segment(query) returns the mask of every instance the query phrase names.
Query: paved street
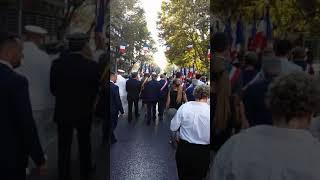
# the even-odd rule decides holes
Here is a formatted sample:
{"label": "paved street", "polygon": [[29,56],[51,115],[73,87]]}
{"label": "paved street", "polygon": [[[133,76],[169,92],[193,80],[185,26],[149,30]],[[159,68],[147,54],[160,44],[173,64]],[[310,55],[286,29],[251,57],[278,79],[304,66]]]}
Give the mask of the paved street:
{"label": "paved street", "polygon": [[[111,179],[114,180],[177,180],[177,175],[175,161],[175,153],[172,147],[169,143],[169,130],[170,120],[165,119],[156,126],[153,122],[149,127],[144,120],[144,112],[140,112],[140,117],[137,122],[134,118],[132,123],[128,124],[126,116],[119,120],[118,126],[115,133],[118,140],[116,144],[111,147]],[[139,102],[139,108],[142,106]]]}
{"label": "paved street", "polygon": [[[93,180],[105,180],[107,176],[106,166],[107,160],[107,151],[104,147],[103,149],[100,145],[101,143],[101,131],[100,127],[96,126],[93,127],[92,136],[92,151],[93,157],[96,162],[96,170],[93,176]],[[28,180],[57,180],[57,143],[56,134],[54,130],[53,130],[51,135],[50,142],[50,143],[46,149],[46,153],[48,157],[48,175],[43,177],[39,177],[35,176],[28,177]],[[79,164],[78,157],[77,142],[76,135],[75,133],[73,141],[71,157],[72,159],[72,172],[73,180],[77,180],[80,179],[79,176]]]}

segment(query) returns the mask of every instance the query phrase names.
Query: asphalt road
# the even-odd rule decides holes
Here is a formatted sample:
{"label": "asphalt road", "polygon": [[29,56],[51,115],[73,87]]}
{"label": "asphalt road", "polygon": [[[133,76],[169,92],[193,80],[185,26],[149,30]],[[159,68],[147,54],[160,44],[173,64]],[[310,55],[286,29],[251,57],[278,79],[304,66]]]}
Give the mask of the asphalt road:
{"label": "asphalt road", "polygon": [[[123,116],[119,121],[115,134],[118,140],[116,144],[112,145],[110,151],[110,159],[111,172],[110,179],[115,180],[174,180],[178,179],[175,161],[175,152],[173,148],[169,143],[169,132],[170,120],[165,118],[164,121],[160,122],[157,124],[153,123],[149,126],[146,125],[146,121],[144,120],[145,114],[144,109],[140,113],[140,118],[137,120],[134,118],[130,125],[127,120],[127,116]],[[138,107],[142,107],[140,103]]]}

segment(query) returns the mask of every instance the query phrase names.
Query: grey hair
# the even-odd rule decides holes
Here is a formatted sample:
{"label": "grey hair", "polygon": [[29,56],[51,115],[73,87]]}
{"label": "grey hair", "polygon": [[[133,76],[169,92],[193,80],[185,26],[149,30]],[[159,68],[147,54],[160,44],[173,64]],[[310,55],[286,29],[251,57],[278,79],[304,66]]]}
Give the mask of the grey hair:
{"label": "grey hair", "polygon": [[209,86],[204,84],[205,85],[200,85],[196,86],[193,92],[194,97],[196,98],[194,99],[198,99],[209,98],[210,94],[210,88]]}
{"label": "grey hair", "polygon": [[320,106],[320,87],[318,81],[313,77],[305,73],[301,72],[298,72],[287,75],[278,77],[269,87],[267,95],[266,103],[270,110],[273,115],[278,117],[285,118],[288,123],[292,118],[301,116],[305,113],[314,113],[318,111]]}

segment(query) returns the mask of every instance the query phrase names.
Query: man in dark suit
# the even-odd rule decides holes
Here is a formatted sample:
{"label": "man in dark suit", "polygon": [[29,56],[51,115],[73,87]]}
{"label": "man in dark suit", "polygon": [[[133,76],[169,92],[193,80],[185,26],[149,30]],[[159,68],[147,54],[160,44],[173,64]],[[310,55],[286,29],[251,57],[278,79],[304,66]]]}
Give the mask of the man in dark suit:
{"label": "man in dark suit", "polygon": [[55,96],[56,101],[54,119],[57,124],[58,130],[58,158],[59,180],[67,180],[71,179],[70,168],[70,154],[73,134],[73,130],[76,129],[79,147],[80,161],[80,167],[81,179],[88,180],[92,169],[91,154],[91,141],[90,137],[95,98],[96,98],[98,90],[100,74],[98,64],[88,57],[88,43],[89,37],[84,34],[72,34],[69,38],[69,43],[70,53],[54,61],[51,68],[50,86],[52,94]]}
{"label": "man in dark suit", "polygon": [[156,119],[156,105],[159,99],[160,94],[160,90],[161,88],[159,83],[157,80],[157,74],[153,73],[152,76],[152,80],[146,83],[144,88],[142,92],[143,101],[146,102],[147,106],[147,125],[150,125],[151,121],[151,115],[154,122]]}
{"label": "man in dark suit", "polygon": [[134,103],[135,111],[135,115],[137,119],[139,116],[139,110],[138,106],[140,89],[141,89],[141,83],[142,82],[138,81],[138,74],[137,72],[133,72],[130,79],[126,82],[126,86],[128,105],[128,118],[129,124],[132,120],[132,107]]}
{"label": "man in dark suit", "polygon": [[16,73],[14,69],[20,65],[23,54],[22,53],[22,43],[19,37],[8,33],[0,33],[0,111],[0,140],[1,144],[0,153],[0,169],[1,179],[5,179],[26,180],[26,168],[28,164],[28,159],[30,156],[41,171],[46,170],[45,162],[46,162],[42,147],[41,147],[35,122],[33,118],[30,100],[29,96],[28,83],[27,79],[23,76]]}
{"label": "man in dark suit", "polygon": [[168,94],[169,90],[169,83],[166,76],[164,75],[166,74],[163,74],[160,76],[161,80],[159,81],[161,89],[160,90],[160,94],[158,104],[158,113],[159,121],[162,121],[163,119],[163,115],[166,104]]}
{"label": "man in dark suit", "polygon": [[117,80],[117,74],[113,72],[111,72],[110,75],[110,83],[109,81],[110,87],[110,108],[112,128],[111,143],[113,144],[117,142],[117,140],[114,134],[114,131],[117,125],[119,113],[120,112],[123,116],[124,112],[120,96],[119,91],[119,87],[116,85],[115,84]]}

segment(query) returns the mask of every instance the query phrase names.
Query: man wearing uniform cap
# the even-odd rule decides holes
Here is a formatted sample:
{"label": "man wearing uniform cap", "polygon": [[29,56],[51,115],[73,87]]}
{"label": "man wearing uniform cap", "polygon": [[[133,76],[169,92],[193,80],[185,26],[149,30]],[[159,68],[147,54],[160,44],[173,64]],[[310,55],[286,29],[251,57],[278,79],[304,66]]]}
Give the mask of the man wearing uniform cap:
{"label": "man wearing uniform cap", "polygon": [[44,42],[44,39],[47,33],[47,31],[41,27],[30,25],[26,25],[25,28],[25,40],[23,44],[23,50],[24,58],[22,62],[20,67],[16,69],[17,72],[23,75],[28,79],[29,83],[29,91],[33,114],[37,127],[38,127],[41,144],[44,149],[48,146],[49,139],[47,138],[52,138],[52,136],[48,136],[48,132],[47,129],[53,127],[52,119],[53,111],[53,96],[51,95],[49,86],[51,61],[49,55],[45,52],[39,48]]}
{"label": "man wearing uniform cap", "polygon": [[80,157],[80,168],[81,180],[88,180],[92,169],[91,154],[91,141],[90,137],[94,105],[98,90],[100,76],[98,64],[92,60],[88,58],[88,45],[89,37],[85,34],[75,33],[68,36],[70,52],[56,60],[52,63],[50,83],[51,91],[56,100],[55,109],[54,120],[57,124],[58,130],[58,162],[59,180],[67,180],[71,179],[70,168],[70,157],[73,132],[74,128],[77,132],[78,146]]}
{"label": "man wearing uniform cap", "polygon": [[119,87],[119,91],[122,104],[123,107],[126,108],[127,102],[127,97],[126,84],[127,80],[123,77],[123,75],[125,71],[121,69],[118,69],[117,80],[117,82],[115,84]]}

